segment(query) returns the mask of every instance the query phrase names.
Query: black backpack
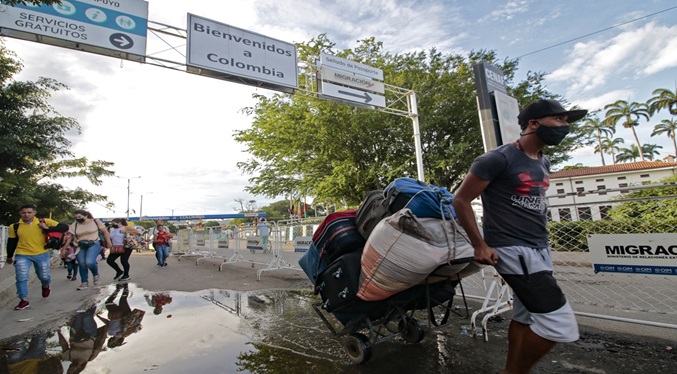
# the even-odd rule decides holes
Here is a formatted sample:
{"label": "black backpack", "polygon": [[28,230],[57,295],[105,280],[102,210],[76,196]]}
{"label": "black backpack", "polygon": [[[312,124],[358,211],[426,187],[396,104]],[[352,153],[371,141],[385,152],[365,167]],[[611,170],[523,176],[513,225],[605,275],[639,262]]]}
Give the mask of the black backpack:
{"label": "black backpack", "polygon": [[[64,232],[50,232],[43,229],[43,233],[45,233],[46,237],[46,243],[43,249],[59,249],[63,244],[64,236]],[[14,223],[14,229],[17,240],[19,236],[18,233],[18,228],[21,223]],[[44,217],[43,219],[39,219],[41,223],[45,223]]]}

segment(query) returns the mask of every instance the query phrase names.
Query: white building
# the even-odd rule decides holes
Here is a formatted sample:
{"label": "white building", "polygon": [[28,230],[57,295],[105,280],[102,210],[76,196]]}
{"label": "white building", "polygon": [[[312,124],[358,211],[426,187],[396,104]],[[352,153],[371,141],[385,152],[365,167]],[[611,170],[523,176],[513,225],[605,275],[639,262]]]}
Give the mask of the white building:
{"label": "white building", "polygon": [[631,192],[623,188],[655,183],[666,177],[677,174],[677,162],[668,162],[646,161],[642,162],[627,163],[559,171],[550,174],[550,186],[546,196],[548,200],[550,218],[554,221],[604,219],[608,217],[608,211],[614,203],[613,198],[628,192]]}

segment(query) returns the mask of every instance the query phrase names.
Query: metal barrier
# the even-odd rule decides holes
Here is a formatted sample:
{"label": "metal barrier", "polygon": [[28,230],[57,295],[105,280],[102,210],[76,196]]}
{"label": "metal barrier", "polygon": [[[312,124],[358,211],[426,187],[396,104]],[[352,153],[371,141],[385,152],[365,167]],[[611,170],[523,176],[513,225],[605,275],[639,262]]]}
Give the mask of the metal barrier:
{"label": "metal barrier", "polygon": [[6,245],[7,247],[8,231],[8,227],[6,226],[0,226],[0,269],[5,267],[7,256],[7,250]]}

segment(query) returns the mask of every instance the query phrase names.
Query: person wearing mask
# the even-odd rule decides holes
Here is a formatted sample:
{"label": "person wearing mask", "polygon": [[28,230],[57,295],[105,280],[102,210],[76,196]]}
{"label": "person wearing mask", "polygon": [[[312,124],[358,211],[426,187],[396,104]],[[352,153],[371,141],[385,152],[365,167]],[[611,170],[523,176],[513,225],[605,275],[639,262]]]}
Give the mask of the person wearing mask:
{"label": "person wearing mask", "polygon": [[[130,268],[129,259],[134,249],[134,246],[125,245],[129,240],[132,237],[139,234],[139,231],[127,224],[127,220],[123,218],[117,218],[112,220],[111,224],[110,235],[112,246],[108,257],[106,263],[117,272],[113,280],[126,281],[131,279],[129,274]],[[122,270],[120,267],[115,261],[119,258],[122,265]]]}
{"label": "person wearing mask", "polygon": [[30,267],[33,266],[36,274],[42,285],[42,297],[47,298],[51,292],[50,286],[51,282],[50,262],[51,250],[45,248],[47,243],[45,233],[46,231],[67,232],[67,226],[51,219],[36,219],[37,210],[36,206],[31,204],[21,205],[19,211],[20,219],[18,223],[9,226],[7,245],[7,264],[14,264],[17,294],[20,300],[14,310],[22,310],[29,307],[28,294],[28,283]]}
{"label": "person wearing mask", "polygon": [[77,210],[74,212],[75,222],[71,224],[69,230],[72,234],[78,250],[76,257],[80,273],[81,283],[77,290],[85,290],[89,288],[88,277],[89,272],[91,271],[94,285],[99,285],[100,279],[97,259],[101,251],[100,232],[104,238],[107,248],[112,247],[110,236],[103,223],[98,220],[94,219],[90,212],[83,210]]}
{"label": "person wearing mask", "polygon": [[156,253],[156,257],[158,261],[157,265],[160,267],[166,267],[167,263],[166,261],[169,255],[169,240],[174,236],[167,231],[165,225],[157,225],[156,228],[153,241],[153,245],[155,249]]}
{"label": "person wearing mask", "polygon": [[[587,110],[567,110],[556,100],[540,100],[529,105],[519,113],[518,122],[522,130],[520,138],[516,142],[502,145],[476,158],[454,197],[453,205],[460,223],[468,234],[474,249],[474,260],[480,263],[494,266],[513,291],[513,315],[508,334],[508,351],[506,363],[503,373],[526,373],[557,343],[578,341],[579,331],[575,316],[571,307],[553,275],[553,268],[547,226],[547,207],[545,194],[549,184],[550,160],[541,152],[545,147],[559,144],[569,132],[569,123],[579,120],[587,114]],[[484,210],[483,236],[479,230],[471,204],[480,194]]]}

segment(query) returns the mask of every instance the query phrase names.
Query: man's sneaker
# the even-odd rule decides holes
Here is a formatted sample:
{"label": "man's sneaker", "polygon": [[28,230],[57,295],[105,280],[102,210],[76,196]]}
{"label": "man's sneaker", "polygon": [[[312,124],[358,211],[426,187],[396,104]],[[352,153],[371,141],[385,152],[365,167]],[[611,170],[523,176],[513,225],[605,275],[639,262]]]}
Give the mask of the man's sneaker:
{"label": "man's sneaker", "polygon": [[114,281],[118,281],[123,275],[125,273],[120,272],[119,274],[118,272],[114,278]]}
{"label": "man's sneaker", "polygon": [[20,303],[13,309],[18,310],[22,310],[28,307],[29,307],[29,302],[26,300],[20,300]]}
{"label": "man's sneaker", "polygon": [[167,267],[168,265],[168,263],[166,262],[164,262],[164,267]]}
{"label": "man's sneaker", "polygon": [[49,297],[51,291],[50,286],[46,286],[45,288],[43,285],[42,290],[42,297],[45,298]]}
{"label": "man's sneaker", "polygon": [[117,280],[121,281],[122,281],[122,282],[131,280],[131,277],[128,275],[123,275],[122,277]]}
{"label": "man's sneaker", "polygon": [[98,285],[100,280],[100,275],[96,275],[94,276],[93,277],[93,283],[94,285]]}
{"label": "man's sneaker", "polygon": [[81,285],[76,289],[79,290],[85,290],[89,288],[89,287],[88,283],[84,282],[86,283],[81,283]]}

